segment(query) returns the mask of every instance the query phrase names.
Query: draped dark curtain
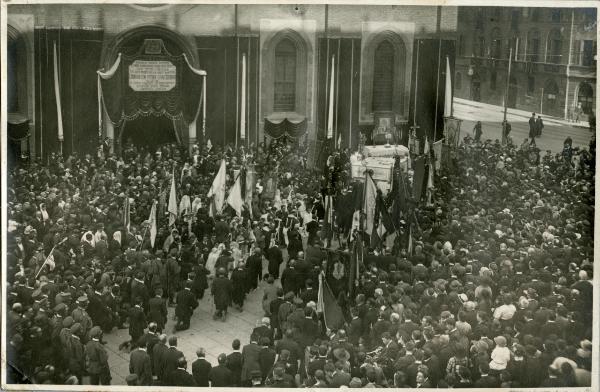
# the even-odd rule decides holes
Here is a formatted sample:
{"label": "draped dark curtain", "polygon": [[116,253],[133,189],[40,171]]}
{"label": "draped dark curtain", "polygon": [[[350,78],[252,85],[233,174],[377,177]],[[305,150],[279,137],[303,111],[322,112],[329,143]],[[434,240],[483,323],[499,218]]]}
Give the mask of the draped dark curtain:
{"label": "draped dark curtain", "polygon": [[[197,115],[201,100],[203,77],[192,70],[183,55],[174,56],[169,54],[164,47],[161,54],[152,55],[144,54],[144,45],[136,55],[122,55],[120,64],[113,76],[107,79],[100,78],[103,101],[111,122],[116,125],[125,120],[133,120],[140,116],[157,115],[163,115],[172,120],[183,119],[186,124],[193,122]],[[129,85],[129,67],[135,60],[150,61],[170,61],[176,68],[176,84],[170,91],[134,91]]]}
{"label": "draped dark curtain", "polygon": [[279,119],[275,119],[267,117],[265,118],[264,129],[265,133],[270,137],[277,139],[287,135],[289,137],[294,138],[298,138],[305,134],[306,130],[306,118],[302,118],[301,120],[296,120],[292,121],[287,118]]}

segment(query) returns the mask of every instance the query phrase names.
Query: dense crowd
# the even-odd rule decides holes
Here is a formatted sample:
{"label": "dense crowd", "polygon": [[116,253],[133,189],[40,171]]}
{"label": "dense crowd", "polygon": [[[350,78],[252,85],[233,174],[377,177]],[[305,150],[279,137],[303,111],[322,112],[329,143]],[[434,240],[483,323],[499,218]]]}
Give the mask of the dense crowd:
{"label": "dense crowd", "polygon": [[[154,153],[128,145],[119,157],[105,151],[97,156],[51,157],[48,163],[15,168],[8,173],[7,344],[9,382],[49,384],[111,384],[110,365],[102,337],[117,328],[128,328],[131,339],[120,346],[131,351],[128,384],[179,386],[365,387],[549,387],[590,385],[591,355],[595,141],[585,150],[573,150],[568,142],[561,153],[537,156],[526,141],[520,146],[467,138],[438,171],[433,205],[415,200],[410,237],[400,221],[396,241],[383,241],[367,249],[355,293],[348,293],[349,265],[344,257],[327,258],[323,243],[330,244],[320,222],[324,217],[323,194],[334,194],[338,205],[352,189],[347,174],[347,150],[332,153],[323,172],[306,167],[306,154],[300,147],[278,142],[247,149],[197,147],[190,155],[174,146],[164,146]],[[232,352],[219,354],[216,364],[207,362],[205,349],[198,347],[196,359],[186,358],[177,348],[177,331],[189,329],[191,316],[208,289],[215,304],[214,318],[226,321],[229,307],[243,308],[246,293],[262,288],[264,316],[259,327],[232,342]],[[210,217],[206,194],[223,158],[228,162],[230,185],[237,171],[252,164],[258,179],[251,202],[240,217],[227,207],[222,214]],[[318,283],[324,272],[348,319],[343,327],[328,328],[318,308]],[[172,172],[176,176],[178,197],[191,207],[169,228],[167,206]],[[148,216],[156,200],[159,230],[153,247],[150,242]],[[170,305],[177,320],[174,331],[165,331]],[[338,213],[337,228],[347,227],[347,218]],[[131,224],[122,219],[127,203],[131,209]],[[267,260],[269,274],[263,275],[263,258]],[[352,245],[336,238],[346,248]]]}

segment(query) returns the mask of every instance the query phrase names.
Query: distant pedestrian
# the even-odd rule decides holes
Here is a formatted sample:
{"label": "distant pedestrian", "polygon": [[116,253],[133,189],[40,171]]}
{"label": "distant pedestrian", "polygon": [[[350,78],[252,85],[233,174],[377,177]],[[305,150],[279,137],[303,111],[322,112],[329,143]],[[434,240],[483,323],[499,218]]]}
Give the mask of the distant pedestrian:
{"label": "distant pedestrian", "polygon": [[596,119],[594,111],[591,111],[588,117],[589,126],[589,130],[595,134],[596,124]]}
{"label": "distant pedestrian", "polygon": [[536,121],[536,135],[537,137],[541,137],[544,126],[543,120],[542,120],[541,116],[538,115],[538,117]]}
{"label": "distant pedestrian", "polygon": [[477,121],[473,129],[474,135],[474,140],[476,143],[480,142],[482,134],[482,125],[481,121]]}
{"label": "distant pedestrian", "polygon": [[529,131],[530,145],[536,146],[535,145],[535,138],[537,135],[536,119],[535,115],[537,114],[533,113],[529,120]]}

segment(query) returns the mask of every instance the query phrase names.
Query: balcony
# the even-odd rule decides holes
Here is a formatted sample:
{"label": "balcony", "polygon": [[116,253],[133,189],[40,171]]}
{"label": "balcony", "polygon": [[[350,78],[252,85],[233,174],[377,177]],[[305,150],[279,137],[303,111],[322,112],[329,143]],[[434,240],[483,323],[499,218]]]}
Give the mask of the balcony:
{"label": "balcony", "polygon": [[573,65],[570,66],[570,76],[575,77],[577,77],[589,79],[595,79],[597,76],[595,63],[593,66],[589,66]]}

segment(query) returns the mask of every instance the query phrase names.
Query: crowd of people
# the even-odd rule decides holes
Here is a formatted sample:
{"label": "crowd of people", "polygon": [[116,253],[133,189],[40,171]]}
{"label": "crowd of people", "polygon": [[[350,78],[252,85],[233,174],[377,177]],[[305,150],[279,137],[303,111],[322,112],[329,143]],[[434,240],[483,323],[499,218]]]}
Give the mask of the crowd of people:
{"label": "crowd of people", "polygon": [[[154,153],[128,144],[118,157],[105,150],[97,156],[52,156],[46,164],[36,163],[8,170],[7,339],[8,381],[13,383],[110,385],[112,376],[104,336],[126,327],[131,338],[119,347],[130,350],[128,385],[198,386],[343,387],[532,387],[589,386],[591,378],[595,140],[587,148],[530,159],[530,147],[466,138],[436,174],[433,202],[412,201],[409,236],[403,220],[397,224],[396,240],[367,243],[356,290],[349,292],[349,266],[341,254],[353,244],[325,235],[323,194],[333,194],[338,204],[353,190],[347,174],[348,151],[333,151],[324,170],[308,168],[305,151],[289,142],[247,148],[197,146],[191,154],[175,146],[163,146]],[[261,325],[232,342],[232,353],[220,353],[215,364],[206,360],[206,350],[199,346],[196,358],[186,358],[177,347],[177,332],[189,328],[199,301],[209,292],[215,304],[214,318],[226,322],[229,307],[243,308],[246,293],[264,289]],[[251,199],[240,217],[229,207],[211,217],[207,194],[222,159],[227,160],[230,184],[236,171],[253,164],[258,180]],[[328,326],[318,304],[319,279],[328,279],[347,319],[343,326]],[[174,172],[179,196],[192,206],[169,227],[167,201]],[[148,218],[156,204],[159,231],[152,246]],[[322,247],[339,244],[338,257],[329,258]],[[347,227],[347,216],[337,212],[337,227]],[[173,332],[165,329],[170,315],[177,319]],[[267,259],[268,273],[263,275],[263,259]]]}

